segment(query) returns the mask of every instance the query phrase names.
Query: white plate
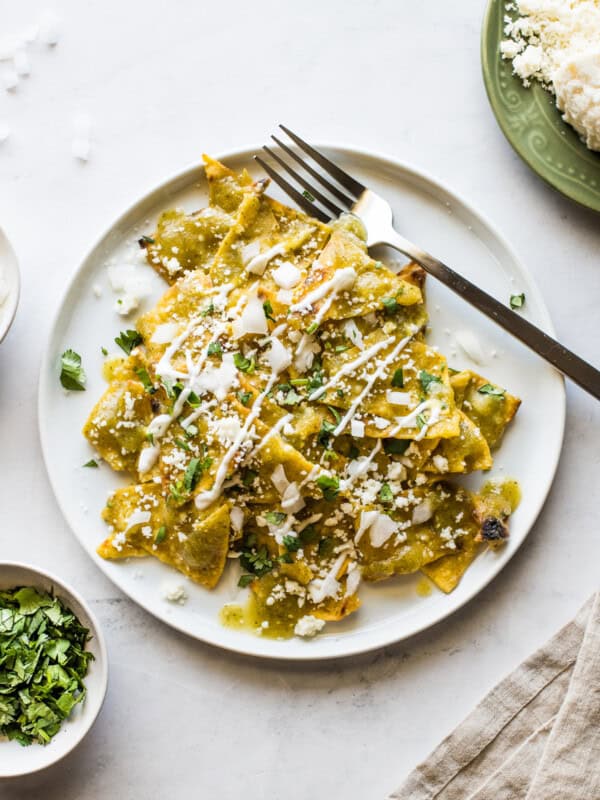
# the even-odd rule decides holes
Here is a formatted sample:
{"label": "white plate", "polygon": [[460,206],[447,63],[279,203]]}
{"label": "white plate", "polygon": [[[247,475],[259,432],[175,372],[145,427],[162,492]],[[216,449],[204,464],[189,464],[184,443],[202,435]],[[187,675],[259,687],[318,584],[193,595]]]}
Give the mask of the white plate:
{"label": "white plate", "polygon": [[[544,362],[431,278],[427,294],[432,330],[430,341],[448,355],[452,366],[480,369],[486,376],[522,398],[523,404],[497,455],[492,475],[518,478],[524,498],[512,520],[510,541],[499,553],[484,552],[469,569],[458,588],[448,597],[435,590],[426,598],[416,595],[417,575],[361,587],[362,608],[341,623],[329,625],[315,640],[275,641],[221,627],[218,616],[222,604],[244,598],[245,591],[236,589],[236,567],[228,569],[217,590],[210,592],[194,585],[151,557],[127,563],[101,560],[94,550],[107,533],[99,515],[109,492],[125,481],[105,465],[98,470],[81,468],[93,454],[80,432],[89,411],[103,391],[101,344],[109,347],[126,322],[113,311],[114,299],[107,288],[105,263],[110,258],[119,258],[143,232],[151,233],[158,212],[176,205],[191,210],[206,203],[203,169],[194,167],[165,182],[145,197],[117,221],[86,258],[67,289],[52,328],[42,368],[39,391],[39,415],[42,444],[49,475],[60,506],[82,545],[105,573],[136,602],[167,623],[199,639],[242,653],[299,660],[343,656],[368,650],[403,639],[443,619],[479,592],[506,564],[523,541],[539,513],[553,479],[562,443],[566,400],[562,378]],[[513,292],[526,292],[525,316],[552,334],[548,312],[531,277],[493,227],[453,193],[420,172],[392,160],[352,149],[331,147],[326,152],[343,167],[390,200],[400,230],[506,303]],[[60,354],[69,346],[81,354],[88,377],[87,391],[65,394],[58,381]],[[478,367],[455,345],[446,331],[476,330],[487,364]],[[183,583],[190,598],[184,606],[168,604],[160,591],[165,579]],[[236,170],[246,167],[256,175],[255,149],[222,156],[223,161]],[[155,292],[147,306],[154,302],[166,286],[152,273]],[[105,290],[100,300],[94,296],[93,284],[101,284]]]}
{"label": "white plate", "polygon": [[[18,304],[20,289],[20,279],[17,259],[14,251],[4,232],[0,228],[0,282],[5,281],[7,293],[4,301],[0,303],[0,342],[4,339],[14,319]],[[0,295],[4,289],[0,284]]]}
{"label": "white plate", "polygon": [[55,763],[71,752],[87,733],[98,716],[106,694],[108,673],[108,662],[104,640],[98,621],[81,596],[56,577],[35,566],[11,562],[0,562],[0,589],[4,590],[24,586],[32,586],[40,590],[54,593],[76,616],[84,627],[90,630],[90,639],[86,647],[94,656],[84,680],[86,691],[84,701],[76,705],[70,715],[62,724],[60,729],[47,745],[32,744],[24,747],[16,741],[0,741],[0,778],[22,776],[45,768]]}

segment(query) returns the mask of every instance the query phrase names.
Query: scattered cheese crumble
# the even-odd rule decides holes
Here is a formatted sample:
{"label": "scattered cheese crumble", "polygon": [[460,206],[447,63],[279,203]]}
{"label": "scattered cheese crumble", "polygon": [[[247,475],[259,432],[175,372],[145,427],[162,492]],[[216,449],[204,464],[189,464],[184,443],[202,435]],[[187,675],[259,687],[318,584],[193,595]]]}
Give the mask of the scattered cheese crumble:
{"label": "scattered cheese crumble", "polygon": [[317,618],[312,615],[305,615],[299,619],[294,628],[294,632],[297,636],[306,637],[310,637],[314,636],[323,629],[325,622],[324,620]]}

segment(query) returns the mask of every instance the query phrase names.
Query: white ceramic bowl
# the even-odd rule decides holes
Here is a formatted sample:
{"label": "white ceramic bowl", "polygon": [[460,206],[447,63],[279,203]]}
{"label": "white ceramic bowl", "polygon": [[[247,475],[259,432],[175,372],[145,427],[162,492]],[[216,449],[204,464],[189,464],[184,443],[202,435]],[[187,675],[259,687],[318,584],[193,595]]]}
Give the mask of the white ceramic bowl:
{"label": "white ceramic bowl", "polygon": [[0,562],[0,591],[20,586],[32,586],[36,589],[54,593],[77,617],[83,626],[89,629],[91,637],[87,646],[94,656],[84,680],[87,692],[84,701],[76,705],[68,719],[64,721],[59,731],[46,746],[35,744],[23,746],[17,742],[0,739],[0,778],[14,777],[32,773],[50,766],[71,752],[84,737],[93,724],[100,710],[106,693],[108,663],[104,639],[97,620],[81,596],[53,575],[31,565],[11,562]]}
{"label": "white ceramic bowl", "polygon": [[[7,293],[4,301],[0,303],[0,343],[6,335],[14,319],[18,303],[20,288],[20,279],[17,259],[14,250],[0,227],[0,300],[6,288]],[[6,282],[6,287],[2,285]]]}

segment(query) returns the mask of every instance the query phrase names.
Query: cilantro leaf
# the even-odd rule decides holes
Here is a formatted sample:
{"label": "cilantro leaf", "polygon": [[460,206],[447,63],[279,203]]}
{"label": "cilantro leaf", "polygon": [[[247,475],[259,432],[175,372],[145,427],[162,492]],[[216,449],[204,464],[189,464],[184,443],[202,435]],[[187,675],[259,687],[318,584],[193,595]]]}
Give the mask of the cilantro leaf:
{"label": "cilantro leaf", "polygon": [[428,392],[430,387],[432,383],[441,383],[441,378],[428,372],[424,370],[421,370],[418,375],[423,391]]}
{"label": "cilantro leaf", "polygon": [[115,343],[128,355],[130,355],[132,350],[143,343],[143,338],[136,329],[129,329],[128,330],[120,332],[119,336],[114,339]]}
{"label": "cilantro leaf", "polygon": [[255,357],[253,356],[249,359],[245,357],[239,352],[234,354],[233,358],[234,364],[238,370],[250,374],[254,372],[256,367]]}
{"label": "cilantro leaf", "polygon": [[498,397],[505,397],[505,390],[499,387],[493,385],[488,383],[481,386],[477,391],[482,394],[487,395]]}
{"label": "cilantro leaf", "polygon": [[249,586],[256,578],[256,576],[252,574],[244,574],[240,576],[237,586],[241,588],[245,588]]}
{"label": "cilantro leaf", "polygon": [[253,396],[252,392],[248,391],[237,391],[237,397],[241,404],[246,407],[250,404],[249,403]]}
{"label": "cilantro leaf", "polygon": [[393,314],[398,311],[399,305],[395,298],[383,298],[382,302],[386,314]]}
{"label": "cilantro leaf", "polygon": [[138,245],[139,243],[140,248],[144,249],[150,244],[154,244],[155,242],[154,238],[151,237],[146,235],[142,235],[138,240]]}
{"label": "cilantro leaf", "polygon": [[340,482],[337,476],[320,475],[317,479],[316,483],[322,491],[324,499],[328,501],[333,501],[339,493]]}
{"label": "cilantro leaf", "polygon": [[286,548],[289,552],[295,552],[301,548],[302,542],[299,537],[292,535],[285,535],[283,538],[283,543]]}
{"label": "cilantro leaf", "polygon": [[98,468],[99,466],[96,460],[94,459],[90,459],[89,461],[84,464],[83,463],[83,467],[90,468]]}
{"label": "cilantro leaf", "polygon": [[397,368],[394,373],[391,382],[391,386],[397,388],[404,388],[404,381],[403,368]]}
{"label": "cilantro leaf", "polygon": [[317,437],[317,440],[320,445],[328,449],[331,437],[337,426],[337,425],[329,421],[324,419],[322,421],[320,430]]}
{"label": "cilantro leaf", "polygon": [[207,356],[215,356],[222,357],[223,350],[221,343],[217,340],[216,340],[209,343],[207,351]]}
{"label": "cilantro leaf", "polygon": [[391,489],[388,483],[383,483],[379,492],[379,499],[381,503],[387,504],[393,502],[393,494]]}
{"label": "cilantro leaf", "polygon": [[76,352],[71,349],[67,349],[61,356],[61,365],[60,382],[65,389],[76,391],[85,391],[86,375],[82,366],[81,357]]}
{"label": "cilantro leaf", "polygon": [[281,525],[285,521],[287,517],[287,513],[281,512],[272,511],[266,513],[264,515],[267,522],[274,525]]}
{"label": "cilantro leaf", "polygon": [[159,526],[159,528],[155,536],[154,541],[155,544],[159,544],[165,540],[167,533],[167,529],[165,525]]}
{"label": "cilantro leaf", "polygon": [[524,292],[519,294],[514,294],[510,296],[510,306],[513,310],[522,308],[525,303],[525,296]]}
{"label": "cilantro leaf", "polygon": [[153,394],[157,391],[155,386],[153,384],[148,372],[146,368],[140,367],[141,368],[136,368],[135,372],[143,385],[146,392]]}
{"label": "cilantro leaf", "polygon": [[266,319],[274,322],[276,321],[273,315],[273,309],[270,300],[266,300],[263,304],[263,308]]}
{"label": "cilantro leaf", "polygon": [[265,546],[261,546],[257,551],[254,547],[250,550],[243,550],[240,557],[240,563],[242,567],[255,576],[261,577],[269,572],[273,569],[274,563],[270,557]]}
{"label": "cilantro leaf", "polygon": [[298,537],[303,545],[315,544],[319,538],[319,534],[316,528],[313,524],[308,524],[303,530],[299,532]]}
{"label": "cilantro leaf", "polygon": [[403,455],[410,445],[410,440],[406,440],[391,438],[387,439],[383,439],[383,447],[385,452],[389,455]]}
{"label": "cilantro leaf", "polygon": [[190,460],[183,477],[183,485],[187,492],[190,493],[194,490],[203,472],[211,466],[212,462],[212,457],[206,457],[202,459],[195,457]]}

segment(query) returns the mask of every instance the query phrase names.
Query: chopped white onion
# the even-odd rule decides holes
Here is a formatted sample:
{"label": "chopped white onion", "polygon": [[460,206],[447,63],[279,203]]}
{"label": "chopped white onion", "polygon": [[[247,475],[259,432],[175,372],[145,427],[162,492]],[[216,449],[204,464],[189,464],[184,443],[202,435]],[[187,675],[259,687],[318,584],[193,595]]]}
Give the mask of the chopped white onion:
{"label": "chopped white onion", "polygon": [[277,337],[271,337],[271,347],[266,355],[266,359],[273,372],[278,374],[288,367],[292,361],[291,353],[286,348]]}

